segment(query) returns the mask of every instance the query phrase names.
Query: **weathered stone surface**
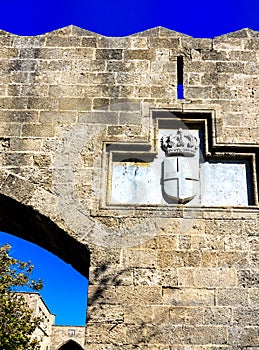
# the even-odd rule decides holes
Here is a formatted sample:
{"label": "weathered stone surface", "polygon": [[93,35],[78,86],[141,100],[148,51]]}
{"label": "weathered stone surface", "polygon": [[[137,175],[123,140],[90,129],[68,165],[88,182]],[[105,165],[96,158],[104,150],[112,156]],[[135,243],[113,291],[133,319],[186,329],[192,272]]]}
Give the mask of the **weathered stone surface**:
{"label": "weathered stone surface", "polygon": [[[259,47],[258,32],[246,29],[211,39],[198,39],[160,27],[122,38],[110,38],[72,26],[36,37],[21,37],[0,31],[0,187],[1,191],[0,212],[0,229],[27,239],[53,252],[87,276],[90,271],[88,322],[85,335],[80,334],[78,342],[84,349],[99,350],[137,349],[168,350],[233,350],[258,348],[258,238],[259,228],[256,172],[259,166],[245,155],[250,152],[258,163],[259,121],[258,113],[259,101]],[[185,204],[148,205],[139,203],[128,206],[110,202],[111,172],[112,157],[134,161],[141,160],[144,165],[147,157],[157,159],[159,145],[158,128],[176,116],[186,123],[191,114],[194,121],[187,126],[194,129],[201,119],[205,122],[200,130],[202,142],[208,140],[208,150],[203,149],[203,158],[234,159],[238,162],[246,161],[247,187],[251,187],[251,199],[240,206],[231,205],[217,206],[221,196],[222,178],[212,178],[210,184],[217,183],[215,206],[200,206],[190,208]],[[183,56],[184,99],[177,99],[177,56]],[[65,335],[66,330],[59,328],[54,335],[58,341]],[[159,187],[162,178],[161,167],[157,170]],[[170,111],[172,116],[163,118],[165,109]],[[57,341],[52,350],[62,345]],[[234,181],[229,181],[235,191]]]}

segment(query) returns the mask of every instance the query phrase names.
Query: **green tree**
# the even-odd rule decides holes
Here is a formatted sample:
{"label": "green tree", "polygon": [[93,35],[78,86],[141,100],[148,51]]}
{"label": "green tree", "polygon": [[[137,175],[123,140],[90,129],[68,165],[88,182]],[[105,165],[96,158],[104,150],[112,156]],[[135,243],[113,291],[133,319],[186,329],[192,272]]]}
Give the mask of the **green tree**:
{"label": "green tree", "polygon": [[39,349],[39,342],[32,335],[35,329],[39,326],[41,321],[39,317],[32,317],[33,310],[30,309],[23,295],[16,292],[22,287],[34,291],[39,291],[43,286],[41,280],[36,281],[31,278],[31,276],[34,266],[29,262],[23,262],[10,256],[10,252],[11,246],[7,244],[0,247],[0,350],[34,350]]}

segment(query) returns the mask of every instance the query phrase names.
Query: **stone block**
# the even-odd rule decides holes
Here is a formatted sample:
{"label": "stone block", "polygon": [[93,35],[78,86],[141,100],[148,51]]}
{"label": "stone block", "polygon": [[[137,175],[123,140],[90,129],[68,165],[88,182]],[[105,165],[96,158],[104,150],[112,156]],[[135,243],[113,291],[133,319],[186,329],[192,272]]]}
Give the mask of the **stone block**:
{"label": "stone block", "polygon": [[129,49],[124,51],[124,59],[127,60],[155,60],[155,50],[147,49]]}
{"label": "stone block", "polygon": [[117,84],[126,85],[132,85],[136,86],[140,84],[141,80],[141,76],[139,74],[133,73],[129,73],[119,72],[116,76],[116,82]]}
{"label": "stone block", "polygon": [[13,137],[20,136],[22,127],[21,123],[0,123],[0,133],[1,137]]}
{"label": "stone block", "polygon": [[115,76],[113,73],[99,72],[97,73],[89,73],[87,76],[87,81],[91,86],[91,84],[95,85],[98,84],[102,84],[106,85],[106,84],[110,85],[115,84]]}
{"label": "stone block", "polygon": [[[42,71],[34,76],[30,75],[28,77],[28,81],[25,82],[29,84],[33,83],[38,85],[47,84],[47,85],[64,83],[64,82],[63,78],[65,74],[69,74],[68,73],[59,71]],[[21,82],[21,83],[25,80],[24,78],[24,74],[28,74],[30,73],[22,72],[13,72],[17,74],[16,75],[20,73],[20,76],[14,76],[14,80],[11,82],[17,83]],[[71,73],[70,76],[71,78]]]}
{"label": "stone block", "polygon": [[257,50],[255,51],[259,50],[259,42],[258,38],[254,38],[250,40],[247,40],[245,43],[244,49],[245,48],[247,50]]}
{"label": "stone block", "polygon": [[220,36],[213,39],[213,48],[216,50],[226,50],[230,51],[231,50],[235,50],[239,51],[243,49],[244,49],[244,41],[239,39],[240,38],[234,38],[228,37],[230,38]]}
{"label": "stone block", "polygon": [[219,73],[233,73],[237,74],[237,73],[241,74],[244,73],[244,64],[240,62],[217,62],[216,65],[216,71]]}
{"label": "stone block", "polygon": [[235,269],[227,268],[201,268],[197,269],[193,268],[179,268],[178,273],[179,285],[185,287],[189,287],[193,286],[201,288],[208,288],[231,287],[237,285],[237,273]]}
{"label": "stone block", "polygon": [[244,308],[238,307],[240,308],[234,308],[233,311],[233,322],[234,324],[238,324],[240,326],[258,326],[259,322],[259,317],[258,308]]}
{"label": "stone block", "polygon": [[91,284],[98,285],[116,285],[114,286],[123,285],[133,285],[133,269],[132,267],[128,268],[120,266],[121,265],[104,264],[100,264],[100,266],[98,267],[90,267]]}
{"label": "stone block", "polygon": [[240,234],[242,231],[243,224],[242,220],[228,220],[220,219],[218,220],[206,220],[206,229],[205,233],[208,234],[213,233],[218,235],[222,234],[227,236],[227,234],[232,235],[234,231],[235,234]]}
{"label": "stone block", "polygon": [[228,56],[230,61],[238,61],[251,62],[255,62],[256,60],[256,52],[252,51],[248,51],[243,50],[245,51],[232,51],[228,52]]}
{"label": "stone block", "polygon": [[216,290],[216,305],[223,306],[248,306],[249,301],[248,298],[248,289],[240,288],[222,288]]}
{"label": "stone block", "polygon": [[244,252],[222,252],[218,254],[218,266],[226,268],[227,267],[231,268],[232,267],[240,268],[249,266],[249,260],[248,253]]}
{"label": "stone block", "polygon": [[193,235],[191,239],[192,249],[206,251],[213,251],[224,250],[224,236],[220,236],[215,234],[206,234],[208,235],[197,236],[199,235],[195,236]]}
{"label": "stone block", "polygon": [[191,72],[193,72],[198,73],[196,72],[203,73],[201,72],[208,73],[216,73],[216,63],[211,61],[204,62],[196,61],[188,61],[190,62],[186,62],[186,69],[189,73]]}
{"label": "stone block", "polygon": [[141,123],[141,113],[139,112],[134,112],[128,111],[130,112],[121,112],[119,115],[119,124],[122,125],[127,124],[136,125],[140,125]]}
{"label": "stone block", "polygon": [[162,302],[162,287],[158,286],[141,286],[129,287],[119,286],[116,288],[117,296],[117,303],[121,303],[123,304],[125,303],[129,305],[154,305],[161,304]]}
{"label": "stone block", "polygon": [[52,124],[39,124],[41,123],[36,124],[30,123],[32,124],[23,124],[22,129],[22,136],[27,137],[54,137],[56,133],[55,126]]}
{"label": "stone block", "polygon": [[153,318],[153,307],[149,306],[140,306],[136,304],[136,305],[127,306],[126,304],[124,307],[124,320],[125,324],[134,324],[132,325],[141,324],[147,324],[152,322]]}
{"label": "stone block", "polygon": [[124,321],[124,310],[122,306],[104,305],[97,305],[99,306],[94,306],[88,307],[87,314],[87,323],[100,323],[98,324],[107,323],[112,323],[116,324],[125,322]]}
{"label": "stone block", "polygon": [[96,59],[99,60],[121,60],[122,58],[122,56],[123,50],[119,49],[97,49],[96,52]]}
{"label": "stone block", "polygon": [[66,124],[70,125],[71,124],[75,124],[77,117],[77,113],[69,112],[57,112],[41,111],[40,114],[39,118],[39,122],[43,124],[47,123],[48,124]]}
{"label": "stone block", "polygon": [[59,48],[47,48],[43,47],[45,48],[36,49],[30,48],[22,50],[20,54],[20,58],[29,58],[46,59],[62,59],[63,57],[63,51],[61,47]]}
{"label": "stone block", "polygon": [[228,59],[228,55],[227,53],[223,51],[211,50],[204,50],[202,53],[202,59],[206,61],[227,61]]}
{"label": "stone block", "polygon": [[166,323],[170,321],[170,311],[171,307],[166,305],[162,305],[164,306],[153,306],[152,309],[153,309],[152,322],[155,325],[160,325],[160,324],[165,322]]}
{"label": "stone block", "polygon": [[79,59],[83,59],[94,60],[95,56],[95,50],[94,48],[82,47],[83,48],[77,47],[78,48],[73,47],[69,48],[62,48],[62,51],[61,58],[65,58],[66,60]]}
{"label": "stone block", "polygon": [[4,121],[9,120],[10,123],[30,123],[37,122],[38,120],[38,112],[36,111],[1,111],[0,114],[0,121],[2,122],[6,122]]}
{"label": "stone block", "polygon": [[41,147],[42,143],[40,139],[26,138],[11,138],[10,141],[10,150],[15,151],[35,151],[37,152],[41,150]]}
{"label": "stone block", "polygon": [[116,344],[122,346],[121,344],[125,343],[126,332],[126,328],[124,325],[120,324],[115,324],[103,325],[102,328],[102,332],[100,332],[100,325],[98,324],[89,324],[86,329],[86,338],[88,343],[93,344],[91,343],[102,344]]}
{"label": "stone block", "polygon": [[199,251],[187,251],[189,252],[181,251],[176,251],[158,250],[158,267],[162,269],[166,269],[172,267],[195,266],[199,266],[200,264],[200,259],[201,259]]}
{"label": "stone block", "polygon": [[259,332],[258,327],[254,327],[244,326],[240,327],[236,326],[234,326],[229,329],[228,343],[234,345],[232,346],[237,346],[242,348],[247,347],[248,349],[254,346],[256,347],[257,346],[258,348],[258,336]]}
{"label": "stone block", "polygon": [[36,63],[37,63],[35,59],[34,60],[26,59],[12,59],[14,60],[10,60],[8,65],[9,71],[9,72],[13,70],[17,71],[21,70],[22,71],[30,71],[34,72],[36,67]]}
{"label": "stone block", "polygon": [[95,111],[93,112],[83,113],[79,113],[78,121],[79,123],[102,124],[116,124],[118,123],[119,113],[117,112],[108,112],[110,111],[104,112]]}
{"label": "stone block", "polygon": [[203,51],[207,51],[212,49],[213,39],[205,38],[199,39],[201,38],[196,38],[185,36],[187,37],[181,37],[181,42],[184,47],[186,46],[189,47],[193,48],[195,50]]}
{"label": "stone block", "polygon": [[[235,269],[227,268],[223,268],[217,269],[213,268],[207,269],[202,268],[204,269],[197,269],[193,271],[194,277],[194,285],[198,287],[207,287],[209,288],[214,287],[216,288],[223,287],[225,288],[235,286],[237,285],[237,274]],[[179,282],[181,285],[181,281],[179,277]]]}
{"label": "stone block", "polygon": [[178,283],[177,274],[177,273],[176,269],[165,270],[161,270],[153,268],[135,268],[134,271],[133,277],[133,281],[134,285],[159,285],[167,287],[176,287]]}
{"label": "stone block", "polygon": [[258,307],[259,305],[259,288],[249,288],[248,290],[250,306],[254,307]]}
{"label": "stone block", "polygon": [[151,249],[141,250],[129,249],[125,249],[123,250],[122,251],[122,258],[121,262],[124,266],[129,267],[127,266],[136,267],[140,267],[153,268],[157,266],[157,256],[156,251],[155,251]]}
{"label": "stone block", "polygon": [[156,37],[148,37],[147,42],[148,47],[153,48],[178,48],[180,45],[180,40],[179,38],[169,37],[160,38]]}
{"label": "stone block", "polygon": [[130,45],[130,38],[128,37],[106,37],[100,36],[98,39],[98,48],[102,48],[106,49],[108,48],[113,49],[124,48],[128,48]]}
{"label": "stone block", "polygon": [[163,269],[167,269],[175,267],[180,267],[184,266],[184,254],[185,253],[177,251],[179,252],[168,250],[163,250],[158,250],[157,253],[158,268]]}
{"label": "stone block", "polygon": [[226,235],[224,239],[225,250],[228,251],[244,250],[248,250],[248,243],[246,235],[239,235],[234,234],[230,235]]}
{"label": "stone block", "polygon": [[8,153],[6,151],[4,155],[2,155],[2,164],[3,166],[14,167],[27,166],[31,166],[33,162],[33,158],[31,154],[21,153],[22,152],[16,153],[12,152]]}
{"label": "stone block", "polygon": [[[109,97],[114,98],[119,97],[120,93],[120,86],[111,85],[107,85],[103,84],[104,85],[97,85],[95,86],[99,89],[98,92],[98,96],[100,92],[99,91],[100,89],[101,93],[101,96],[104,97]],[[96,95],[97,97],[97,94]]]}
{"label": "stone block", "polygon": [[110,101],[108,98],[94,98],[93,101],[93,109],[96,110],[107,110],[109,109]]}
{"label": "stone block", "polygon": [[24,204],[29,204],[29,202],[35,190],[35,186],[31,183],[30,182],[13,175],[8,175],[5,180],[1,187],[1,193],[14,199]]}
{"label": "stone block", "polygon": [[0,50],[0,58],[8,59],[17,58],[19,54],[19,52],[18,48],[13,48],[1,47]]}
{"label": "stone block", "polygon": [[57,108],[57,103],[55,99],[46,98],[42,97],[43,98],[37,97],[31,97],[29,98],[28,99],[27,107],[28,109],[45,110],[52,110]]}
{"label": "stone block", "polygon": [[201,345],[212,344],[226,344],[228,339],[227,328],[227,327],[222,326],[218,326],[214,325],[216,326],[188,326],[186,330],[186,335],[187,337],[187,333],[191,344],[197,344]]}
{"label": "stone block", "polygon": [[259,273],[258,269],[253,269],[255,270],[250,269],[252,270],[239,270],[238,273],[238,282],[239,286],[248,287],[253,287],[258,286],[259,278]]}
{"label": "stone block", "polygon": [[243,235],[247,235],[251,236],[254,235],[258,235],[259,231],[258,227],[259,221],[257,217],[255,217],[249,220],[247,218],[245,221],[245,219],[241,221],[242,226],[241,227],[241,231]]}
{"label": "stone block", "polygon": [[[105,266],[109,267],[110,264],[111,266],[111,261],[113,265],[121,263],[120,262],[120,250],[116,249],[107,249],[100,247],[95,247],[95,249],[92,249],[91,258],[91,266],[101,268],[99,267]],[[90,283],[94,283],[94,279],[92,282],[90,277]]]}
{"label": "stone block", "polygon": [[214,289],[190,288],[184,288],[176,287],[174,288],[163,288],[163,302],[165,305],[188,306],[198,306],[196,305],[204,306],[202,305],[209,306],[214,306]]}
{"label": "stone block", "polygon": [[219,325],[223,325],[232,324],[232,308],[228,307],[211,307],[209,308],[204,308],[203,320],[204,324],[208,325],[212,324]]}
{"label": "stone block", "polygon": [[51,36],[46,38],[46,47],[75,47],[80,46],[81,40],[81,39],[82,38],[73,36],[67,37],[55,36]]}
{"label": "stone block", "polygon": [[93,48],[97,46],[97,37],[89,36],[82,36],[81,41],[81,42],[80,46],[83,47],[93,47]]}
{"label": "stone block", "polygon": [[[111,104],[110,109],[113,111],[128,111],[126,112],[133,111],[137,111],[137,112],[141,111],[141,106],[140,101],[136,99],[131,99],[119,98],[117,99],[111,99]],[[133,127],[133,129],[137,129],[137,127]]]}
{"label": "stone block", "polygon": [[[180,306],[170,306],[169,312],[170,322],[175,325],[180,324],[178,325],[182,325],[188,323],[187,321],[186,323],[186,313],[191,309],[186,307]],[[201,308],[200,310],[202,310]]]}
{"label": "stone block", "polygon": [[44,154],[37,154],[33,156],[33,165],[37,167],[42,168],[47,167],[47,168],[51,166],[52,162],[50,155]]}
{"label": "stone block", "polygon": [[146,336],[149,344],[157,344],[155,345],[162,344],[166,344],[174,346],[175,345],[184,343],[185,332],[182,326],[174,325],[169,321],[170,322],[163,322],[160,324],[156,324],[156,326],[154,327],[148,326],[146,332]]}
{"label": "stone block", "polygon": [[8,91],[7,91],[9,96],[13,95],[14,96],[21,96],[36,97],[34,98],[41,97],[47,97],[49,88],[48,85],[36,85],[30,84],[28,85],[22,85],[19,89],[18,85],[9,85],[8,87]]}
{"label": "stone block", "polygon": [[126,329],[126,334],[125,343],[130,344],[144,344],[144,343],[146,339],[146,333],[143,324],[139,324],[141,325],[135,324],[137,325],[128,325]]}
{"label": "stone block", "polygon": [[59,109],[62,110],[69,110],[84,111],[91,110],[92,106],[92,101],[91,99],[86,97],[84,98],[71,98],[65,97],[59,99]]}
{"label": "stone block", "polygon": [[198,307],[192,306],[193,307],[186,306],[188,307],[176,306],[171,306],[170,309],[170,322],[172,322],[172,324],[187,325],[196,325],[203,324],[203,314],[204,312],[202,307]]}
{"label": "stone block", "polygon": [[[106,62],[103,60],[80,59],[76,59],[72,61],[72,65],[71,70],[74,70],[78,72],[78,73],[87,72],[104,72],[106,69]],[[118,64],[117,60],[116,63]],[[108,68],[107,71],[109,71]]]}
{"label": "stone block", "polygon": [[192,245],[191,244],[191,236],[189,235],[179,235],[178,238],[178,249],[183,250],[187,250],[191,249]]}
{"label": "stone block", "polygon": [[88,305],[91,306],[102,304],[111,305],[115,305],[120,304],[120,300],[117,293],[116,287],[100,284],[96,285],[89,285],[88,290]]}
{"label": "stone block", "polygon": [[147,47],[147,38],[141,37],[137,37],[131,36],[130,39],[130,47],[134,49],[144,49],[142,48],[146,49]]}
{"label": "stone block", "polygon": [[201,255],[201,261],[200,265],[202,268],[205,267],[207,268],[212,267],[217,267],[219,266],[218,259],[218,253],[216,252],[202,252]]}

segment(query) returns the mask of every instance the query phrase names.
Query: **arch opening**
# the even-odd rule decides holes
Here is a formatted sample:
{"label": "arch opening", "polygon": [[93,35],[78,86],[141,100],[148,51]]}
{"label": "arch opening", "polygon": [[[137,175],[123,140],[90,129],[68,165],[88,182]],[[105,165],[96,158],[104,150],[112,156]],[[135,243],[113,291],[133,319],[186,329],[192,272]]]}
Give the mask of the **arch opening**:
{"label": "arch opening", "polygon": [[70,340],[64,344],[59,348],[57,349],[60,350],[83,350],[83,348],[76,342],[72,340]]}
{"label": "arch opening", "polygon": [[2,194],[0,194],[0,231],[6,232],[13,235],[26,240],[39,246],[52,253],[65,262],[69,264],[76,270],[89,280],[90,253],[88,247],[79,242],[59,227],[52,221],[29,206],[24,205],[13,199]]}

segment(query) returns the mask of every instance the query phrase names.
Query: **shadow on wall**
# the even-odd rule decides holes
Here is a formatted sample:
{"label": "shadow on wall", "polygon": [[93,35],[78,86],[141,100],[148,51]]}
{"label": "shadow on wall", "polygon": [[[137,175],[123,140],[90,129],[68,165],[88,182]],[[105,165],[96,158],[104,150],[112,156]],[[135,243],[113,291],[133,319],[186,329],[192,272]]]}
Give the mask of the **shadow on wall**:
{"label": "shadow on wall", "polygon": [[[133,286],[126,280],[132,272],[132,268],[123,268],[114,273],[114,266],[110,263],[106,263],[94,269],[91,278],[95,283],[93,286],[89,281],[89,288],[86,333],[86,342],[90,347],[93,342],[92,336],[104,337],[104,343],[114,342],[117,336],[115,335],[118,331],[118,343],[123,343],[125,339],[121,338],[121,332],[120,327],[125,327],[129,333],[133,332],[134,342],[135,347],[141,349],[142,344],[146,344],[154,342],[158,338],[162,339],[166,337],[166,344],[177,344],[174,332],[175,327],[170,320],[166,319],[161,312],[156,314],[153,307],[149,305],[143,305],[143,298],[139,305],[135,299],[131,299],[130,292]],[[111,288],[125,288],[125,300],[120,300],[112,295]],[[132,339],[125,342],[132,345]],[[184,327],[183,322],[178,328]],[[139,293],[139,298],[141,301],[141,296]],[[161,310],[161,305],[157,307]]]}

